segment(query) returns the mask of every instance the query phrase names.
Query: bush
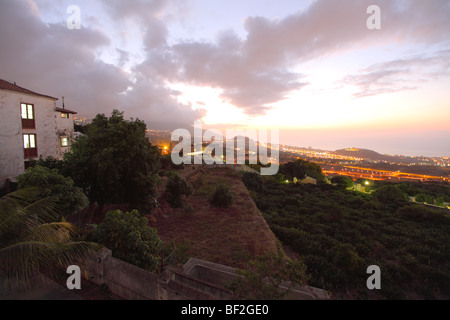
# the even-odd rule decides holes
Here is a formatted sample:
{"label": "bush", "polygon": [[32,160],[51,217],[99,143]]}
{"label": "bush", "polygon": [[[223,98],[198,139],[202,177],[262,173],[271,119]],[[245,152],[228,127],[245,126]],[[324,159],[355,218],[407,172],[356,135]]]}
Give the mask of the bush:
{"label": "bush", "polygon": [[227,208],[231,206],[234,202],[234,197],[233,193],[230,188],[226,185],[219,185],[211,195],[209,198],[209,202],[211,206],[221,208]]}
{"label": "bush", "polygon": [[401,190],[402,189],[395,185],[386,185],[376,189],[373,195],[375,199],[379,201],[381,204],[390,205],[398,205],[404,202],[407,202],[408,200],[407,194]]}
{"label": "bush", "polygon": [[184,178],[179,175],[176,171],[174,171],[169,173],[166,188],[166,196],[168,201],[172,208],[179,208],[183,206],[182,195],[189,196],[192,194],[192,189]]}
{"label": "bush", "polygon": [[149,227],[147,218],[141,217],[139,212],[135,210],[125,213],[120,210],[115,210],[107,213],[103,222],[97,226],[94,232],[94,238],[99,244],[103,245],[112,250],[113,256],[144,269],[154,272],[158,270],[161,259],[159,255],[162,249],[162,242],[159,237],[156,229]]}
{"label": "bush", "polygon": [[335,184],[339,187],[345,189],[352,187],[354,185],[353,181],[350,177],[344,176],[336,176],[332,178],[331,179],[331,183]]}
{"label": "bush", "polygon": [[242,175],[242,180],[248,190],[255,191],[259,192],[263,190],[263,182],[261,177],[259,174],[252,172],[244,172]]}
{"label": "bush", "polygon": [[362,259],[358,255],[358,254],[352,245],[348,243],[341,244],[334,246],[331,250],[331,261],[338,267],[347,272],[352,272],[356,271],[359,267],[361,263]]}

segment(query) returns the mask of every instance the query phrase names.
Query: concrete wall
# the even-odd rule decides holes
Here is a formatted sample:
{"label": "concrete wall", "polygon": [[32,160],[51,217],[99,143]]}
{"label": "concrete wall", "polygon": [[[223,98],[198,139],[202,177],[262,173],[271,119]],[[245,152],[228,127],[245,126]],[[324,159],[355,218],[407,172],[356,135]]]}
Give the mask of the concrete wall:
{"label": "concrete wall", "polygon": [[[161,274],[157,275],[122,261],[111,256],[111,250],[105,249],[100,253],[91,255],[82,268],[86,279],[98,285],[107,285],[112,293],[125,299],[134,300],[231,300],[233,296],[226,286],[236,277],[236,269],[207,261],[191,258],[184,266],[182,270],[169,267]],[[289,299],[302,300],[329,299],[328,294],[324,290],[306,286],[294,288],[290,294]]]}
{"label": "concrete wall", "polygon": [[[58,155],[57,159],[62,159],[63,155],[69,150],[70,146],[74,139],[74,129],[73,114],[69,113],[67,118],[61,118],[61,113],[57,111],[55,117],[56,123],[56,127],[57,145],[58,149],[57,153]],[[61,137],[68,137],[69,146],[65,147],[61,146]]]}
{"label": "concrete wall", "polygon": [[0,171],[0,186],[1,188],[7,179],[13,180],[16,176],[24,171],[24,157],[22,131],[20,107],[20,97],[18,97],[5,90],[0,90]]}
{"label": "concrete wall", "polygon": [[152,273],[113,257],[110,250],[106,249],[100,254],[95,254],[88,259],[83,269],[85,278],[98,285],[107,285],[111,292],[125,299],[132,300],[156,300],[158,296],[158,288],[157,286],[158,276]]}

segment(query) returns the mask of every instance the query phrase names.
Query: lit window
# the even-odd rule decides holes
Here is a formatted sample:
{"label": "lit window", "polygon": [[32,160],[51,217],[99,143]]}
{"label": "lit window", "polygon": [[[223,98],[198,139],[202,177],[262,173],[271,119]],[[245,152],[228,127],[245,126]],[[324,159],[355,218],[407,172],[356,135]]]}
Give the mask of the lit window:
{"label": "lit window", "polygon": [[27,149],[32,149],[36,148],[36,135],[32,134],[25,134],[23,135],[24,141],[24,148]]}
{"label": "lit window", "polygon": [[68,138],[66,137],[61,137],[61,146],[64,147],[68,147]]}
{"label": "lit window", "polygon": [[61,113],[61,118],[65,118],[68,119],[69,118],[69,114],[67,113]]}
{"label": "lit window", "polygon": [[34,119],[34,109],[33,105],[29,104],[26,104],[22,103],[21,106],[21,111],[22,119]]}

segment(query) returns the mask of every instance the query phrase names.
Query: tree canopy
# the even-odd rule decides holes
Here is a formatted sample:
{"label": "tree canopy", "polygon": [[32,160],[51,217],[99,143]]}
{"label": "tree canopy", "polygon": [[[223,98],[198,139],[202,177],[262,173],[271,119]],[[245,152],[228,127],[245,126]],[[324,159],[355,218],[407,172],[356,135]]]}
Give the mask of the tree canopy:
{"label": "tree canopy", "polygon": [[153,199],[156,192],[156,173],[159,167],[160,157],[157,147],[151,145],[145,136],[146,126],[144,122],[138,119],[125,120],[122,113],[115,109],[109,118],[102,114],[96,116],[83,135],[77,138],[72,145],[70,151],[64,155],[64,174],[71,176],[77,185],[83,188],[91,203],[96,202],[101,205],[126,203],[135,208],[148,213],[153,207]]}
{"label": "tree canopy", "polygon": [[354,183],[353,184],[353,180],[350,177],[346,176],[336,176],[332,178],[331,179],[331,183],[335,184],[341,188],[345,189],[348,188],[352,187]]}
{"label": "tree canopy", "polygon": [[308,176],[317,180],[318,181],[325,181],[325,178],[322,172],[320,165],[300,159],[281,165],[279,171],[291,180],[294,178],[301,180]]}
{"label": "tree canopy", "polygon": [[39,165],[34,167],[28,168],[26,172],[18,176],[17,178],[19,189],[23,189],[27,188],[36,187],[38,191],[38,195],[39,199],[54,197],[57,202],[58,211],[64,216],[76,213],[88,205],[88,200],[81,188],[75,187],[73,180],[58,173],[58,170],[40,166]]}
{"label": "tree canopy", "polygon": [[141,217],[139,212],[135,210],[128,212],[123,212],[118,210],[108,212],[104,220],[94,231],[94,238],[101,244],[112,250],[113,256],[147,270],[153,271],[157,271],[161,259],[159,255],[162,248],[162,243],[155,229],[148,226],[148,221],[145,217]]}

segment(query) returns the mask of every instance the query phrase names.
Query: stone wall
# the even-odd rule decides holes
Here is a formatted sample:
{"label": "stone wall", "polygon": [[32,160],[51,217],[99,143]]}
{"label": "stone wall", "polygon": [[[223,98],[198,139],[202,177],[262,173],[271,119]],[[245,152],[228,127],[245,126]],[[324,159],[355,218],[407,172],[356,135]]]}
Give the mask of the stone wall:
{"label": "stone wall", "polygon": [[[82,268],[84,277],[88,280],[98,285],[106,285],[113,294],[129,300],[232,300],[232,294],[226,287],[236,276],[236,269],[206,261],[192,258],[180,269],[169,267],[161,274],[157,275],[112,257],[111,250],[105,249],[100,253],[91,255]],[[323,290],[306,286],[294,288],[288,299],[301,300],[327,300],[330,296]]]}

